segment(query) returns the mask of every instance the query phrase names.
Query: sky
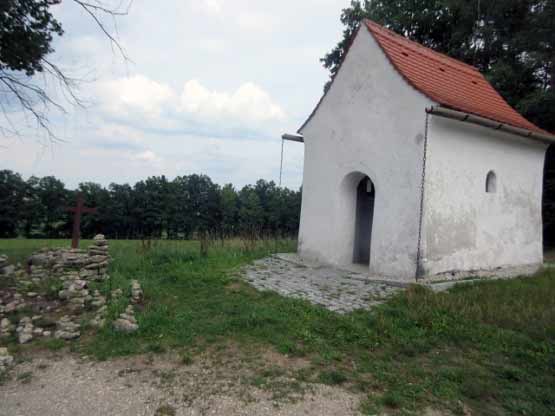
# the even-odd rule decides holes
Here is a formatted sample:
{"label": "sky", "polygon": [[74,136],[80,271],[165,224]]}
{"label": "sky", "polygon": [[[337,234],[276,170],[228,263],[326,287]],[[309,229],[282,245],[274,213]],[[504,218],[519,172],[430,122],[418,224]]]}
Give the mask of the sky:
{"label": "sky", "polygon": [[[28,118],[19,117],[17,124],[19,136],[0,135],[0,169],[11,169],[24,177],[53,175],[62,180],[68,188],[74,188],[81,182],[95,182],[106,186],[112,183],[132,183],[154,175],[165,175],[169,178],[196,173],[209,175],[218,184],[233,183],[237,188],[261,179],[279,181],[281,133],[296,131],[311,112],[321,96],[328,74],[319,60],[341,39],[340,13],[350,0],[134,0],[128,15],[117,18],[117,37],[129,59],[124,60],[90,18],[72,2],[66,1],[52,9],[64,28],[65,34],[54,42],[55,51],[50,58],[72,76],[81,79],[78,95],[86,104],[84,109],[66,104],[67,114],[50,113],[51,127],[59,140],[53,144]],[[303,144],[286,141],[283,177],[283,186],[298,188],[302,183]],[[59,99],[61,92],[49,83],[53,95]]]}

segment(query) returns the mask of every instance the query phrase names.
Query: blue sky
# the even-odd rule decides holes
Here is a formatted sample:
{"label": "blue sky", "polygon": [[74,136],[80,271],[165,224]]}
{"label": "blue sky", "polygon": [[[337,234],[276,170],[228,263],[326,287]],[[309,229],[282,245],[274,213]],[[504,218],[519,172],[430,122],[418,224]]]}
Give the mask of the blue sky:
{"label": "blue sky", "polygon": [[[165,175],[171,177],[204,172],[219,184],[232,183],[237,186],[253,183],[260,178],[277,181],[279,175],[280,133],[295,131],[309,114],[320,97],[328,74],[318,61],[341,37],[340,10],[349,4],[348,0],[283,0],[279,2],[263,0],[167,0],[159,1],[135,0],[128,16],[122,17],[117,22],[118,37],[131,61],[125,63],[89,18],[70,1],[54,8],[67,33],[55,43],[56,52],[51,58],[72,75],[84,80],[78,94],[88,102],[85,109],[69,107],[66,115],[51,113],[52,128],[63,142],[52,144],[32,126],[21,127],[21,137],[0,136],[0,168],[17,171],[25,177],[53,175],[63,180],[68,187],[74,187],[80,182],[91,181],[103,184],[133,182],[151,175]],[[286,143],[284,185],[297,189],[302,183],[303,144]]]}

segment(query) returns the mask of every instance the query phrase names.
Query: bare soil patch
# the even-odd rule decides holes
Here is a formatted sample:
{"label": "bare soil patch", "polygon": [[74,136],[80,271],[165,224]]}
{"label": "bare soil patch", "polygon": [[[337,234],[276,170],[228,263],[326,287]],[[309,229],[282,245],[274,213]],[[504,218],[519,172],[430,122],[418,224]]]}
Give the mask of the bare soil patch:
{"label": "bare soil patch", "polygon": [[[210,414],[227,415],[356,415],[360,400],[358,396],[341,388],[314,384],[302,385],[289,378],[289,371],[304,367],[307,363],[272,352],[261,353],[259,361],[250,356],[229,355],[229,350],[225,349],[216,354],[212,351],[200,354],[187,365],[178,354],[145,355],[99,362],[72,354],[40,354],[17,365],[6,382],[0,386],[0,416],[36,416],[153,415],[206,415]],[[271,380],[258,386],[256,382],[266,367],[275,369]],[[292,388],[283,388],[290,380]]]}

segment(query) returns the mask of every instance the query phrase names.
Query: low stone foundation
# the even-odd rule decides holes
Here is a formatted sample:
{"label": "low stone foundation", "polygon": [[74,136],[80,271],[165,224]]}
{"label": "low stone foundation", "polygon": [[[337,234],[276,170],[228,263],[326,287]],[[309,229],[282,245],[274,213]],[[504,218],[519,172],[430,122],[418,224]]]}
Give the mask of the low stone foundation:
{"label": "low stone foundation", "polygon": [[[108,242],[103,235],[97,235],[87,250],[80,250],[60,248],[56,249],[43,249],[31,255],[23,265],[10,265],[6,256],[0,256],[0,341],[13,339],[23,345],[37,338],[50,337],[66,340],[73,340],[81,336],[81,322],[89,318],[93,327],[101,328],[106,324],[107,304],[109,298],[122,296],[124,292],[120,289],[116,289],[104,296],[100,291],[90,289],[92,282],[102,283],[110,279],[108,271],[111,260]],[[142,303],[143,291],[138,281],[133,281],[127,293],[133,306]],[[132,305],[126,309],[126,317],[131,317],[133,322],[125,328],[126,333],[138,330]],[[113,326],[119,331],[119,326]]]}
{"label": "low stone foundation", "polygon": [[491,269],[460,271],[448,271],[425,277],[419,279],[419,283],[428,283],[465,281],[470,279],[477,280],[508,279],[518,277],[530,276],[536,274],[544,266],[541,264],[529,264],[531,265],[513,266],[499,267]]}

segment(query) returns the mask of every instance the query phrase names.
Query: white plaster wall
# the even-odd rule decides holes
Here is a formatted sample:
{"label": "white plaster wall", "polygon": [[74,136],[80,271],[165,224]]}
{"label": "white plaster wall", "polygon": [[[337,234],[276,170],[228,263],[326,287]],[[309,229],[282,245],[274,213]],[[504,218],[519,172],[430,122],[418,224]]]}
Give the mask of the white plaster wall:
{"label": "white plaster wall", "polygon": [[[546,146],[517,136],[479,126],[430,115],[427,172],[426,179],[423,265],[426,275],[431,276],[442,273],[478,271],[529,265],[540,265],[543,260],[542,233],[542,189],[544,161]],[[497,177],[497,192],[492,194],[485,191],[487,173],[492,169]]]}
{"label": "white plaster wall", "polygon": [[368,31],[364,27],[359,32],[331,88],[313,117],[302,130],[305,138],[305,154],[302,207],[299,240],[299,254],[306,258],[335,265],[346,266],[352,264],[355,221],[356,186],[363,175],[369,175],[376,189],[369,274],[373,276],[414,282],[418,226],[419,194],[425,120],[425,108],[433,103],[409,85],[395,69]]}

